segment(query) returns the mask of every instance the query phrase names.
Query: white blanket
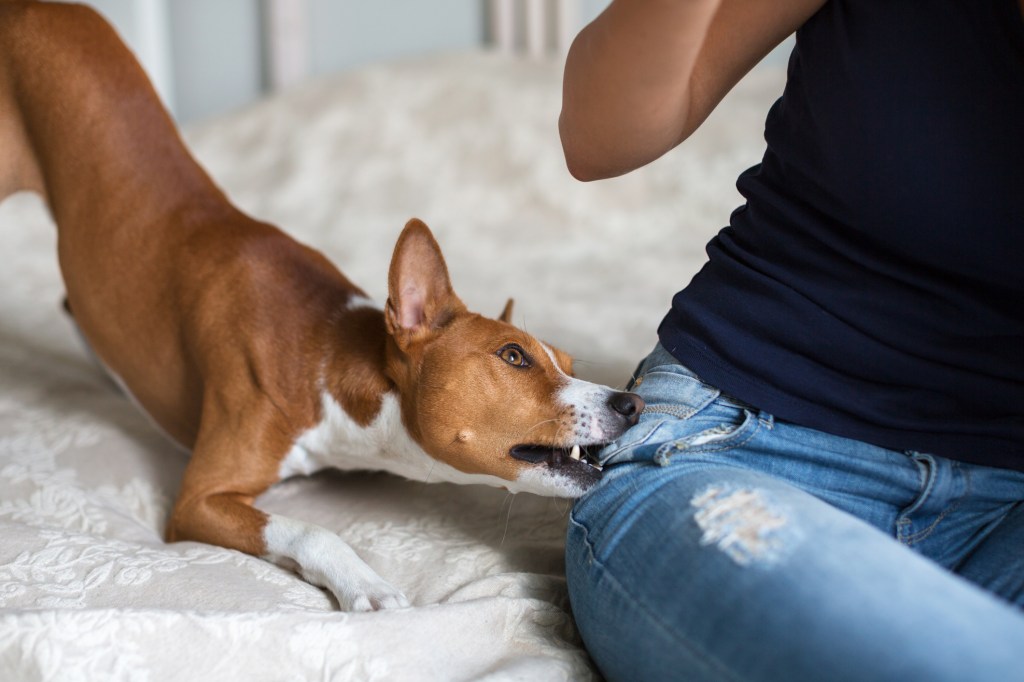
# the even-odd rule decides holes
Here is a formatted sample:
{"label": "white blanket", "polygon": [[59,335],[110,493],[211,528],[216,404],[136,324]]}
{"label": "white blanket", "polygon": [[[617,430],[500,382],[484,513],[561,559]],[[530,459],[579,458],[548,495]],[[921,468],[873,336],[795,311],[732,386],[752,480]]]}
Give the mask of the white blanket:
{"label": "white blanket", "polygon": [[[326,474],[281,483],[258,506],[322,524],[343,536],[380,574],[405,591],[413,608],[366,614],[339,614],[326,594],[287,571],[241,553],[195,543],[163,544],[162,529],[187,458],[163,439],[86,357],[59,306],[63,293],[55,253],[55,232],[38,198],[22,194],[0,206],[0,650],[0,679],[6,680],[585,679],[596,675],[571,621],[563,569],[563,535],[570,503],[484,488],[401,480],[384,474]],[[556,129],[560,95],[561,64],[472,52],[376,66],[322,81],[187,131],[186,139],[202,163],[244,211],[281,226],[321,250],[379,301],[385,296],[387,267],[395,238],[408,217],[418,216],[430,224],[444,249],[456,289],[471,308],[496,316],[508,295],[516,298],[515,322],[578,357],[577,373],[586,378],[621,386],[636,361],[655,343],[655,329],[672,296],[702,265],[704,247],[741,199],[733,188],[736,175],[763,153],[763,115],[781,89],[782,71],[767,68],[748,77],[692,140],[650,167],[615,181],[579,184],[565,170]]]}

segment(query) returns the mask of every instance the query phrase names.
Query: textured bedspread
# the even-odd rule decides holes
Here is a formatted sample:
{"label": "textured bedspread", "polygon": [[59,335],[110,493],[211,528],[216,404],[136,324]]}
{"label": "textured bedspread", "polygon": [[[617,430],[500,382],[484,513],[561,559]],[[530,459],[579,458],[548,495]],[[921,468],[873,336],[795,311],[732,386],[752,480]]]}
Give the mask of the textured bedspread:
{"label": "textured bedspread", "polygon": [[[23,194],[0,205],[0,677],[6,680],[584,679],[596,675],[572,625],[563,575],[563,537],[569,502],[368,474],[328,474],[286,481],[261,498],[258,506],[322,524],[343,536],[377,571],[406,592],[414,608],[369,614],[339,614],[326,594],[287,571],[234,551],[193,543],[163,544],[161,531],[187,458],[161,437],[86,357],[60,307],[62,289],[55,254],[55,232],[39,200]],[[581,376],[621,386],[638,358],[649,349],[671,296],[701,266],[704,246],[738,202],[734,177],[762,154],[763,113],[781,87],[781,73],[770,69],[752,74],[684,148],[626,178],[586,185],[573,181],[564,168],[556,131],[561,65],[481,54],[444,55],[367,68],[306,87],[187,131],[187,141],[213,176],[245,211],[277,224],[323,251],[375,298],[383,300],[391,248],[403,223],[414,214],[431,225],[446,254],[456,289],[471,308],[496,316],[508,295],[517,298],[516,324],[578,356]]]}

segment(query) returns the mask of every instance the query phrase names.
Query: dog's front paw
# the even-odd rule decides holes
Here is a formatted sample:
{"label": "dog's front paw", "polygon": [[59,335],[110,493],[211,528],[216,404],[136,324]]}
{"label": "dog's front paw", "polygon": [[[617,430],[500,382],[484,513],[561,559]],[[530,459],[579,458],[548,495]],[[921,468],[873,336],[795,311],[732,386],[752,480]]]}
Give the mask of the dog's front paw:
{"label": "dog's front paw", "polygon": [[410,602],[402,592],[381,577],[358,557],[346,544],[344,550],[339,547],[331,555],[329,564],[319,570],[303,571],[304,577],[312,583],[323,586],[335,596],[341,609],[346,611],[363,612],[406,607],[410,606]]}
{"label": "dog's front paw", "polygon": [[335,597],[342,611],[364,612],[407,607],[411,604],[401,591],[382,578],[368,566],[352,554],[346,552],[334,557],[334,562],[328,567],[303,567],[301,574],[308,582],[325,588]]}
{"label": "dog's front paw", "polygon": [[342,609],[355,612],[364,612],[388,609],[405,608],[410,606],[410,602],[402,592],[383,580],[378,578],[373,584],[364,584],[357,586],[355,590],[345,595],[334,593]]}
{"label": "dog's front paw", "polygon": [[263,557],[282,566],[297,567],[301,576],[309,583],[325,588],[335,596],[342,610],[362,612],[407,607],[411,604],[403,593],[382,578],[369,566],[338,536],[318,526],[271,514],[264,533],[267,552]]}
{"label": "dog's front paw", "polygon": [[343,611],[378,611],[388,608],[406,608],[409,604],[409,599],[396,588],[372,571],[368,565],[366,572],[371,574],[357,577],[347,576],[340,581],[331,581],[335,584],[325,586],[334,596]]}

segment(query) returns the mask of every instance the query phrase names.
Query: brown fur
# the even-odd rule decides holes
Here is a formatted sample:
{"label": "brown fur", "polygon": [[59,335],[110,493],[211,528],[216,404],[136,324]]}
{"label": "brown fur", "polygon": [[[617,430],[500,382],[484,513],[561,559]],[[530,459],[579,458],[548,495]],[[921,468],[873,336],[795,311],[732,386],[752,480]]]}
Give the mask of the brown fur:
{"label": "brown fur", "polygon": [[[510,447],[523,442],[570,446],[572,413],[553,399],[572,362],[558,351],[556,368],[538,341],[510,324],[511,300],[497,321],[469,312],[453,291],[439,247],[424,224],[410,220],[396,247],[389,278],[389,299],[385,311],[346,305],[362,292],[319,253],[237,210],[189,155],[141,68],[104,20],[87,7],[41,3],[7,3],[0,6],[0,196],[26,189],[43,193],[58,227],[58,256],[74,318],[99,359],[122,380],[148,414],[192,454],[167,530],[168,540],[198,540],[259,555],[266,553],[262,533],[268,517],[252,506],[253,499],[277,481],[283,460],[301,434],[321,421],[320,395],[324,388],[359,426],[373,423],[387,392],[400,394],[403,425],[428,454],[463,472],[488,474],[512,481],[527,464],[509,456]],[[536,365],[530,370],[513,367],[497,356],[510,341],[520,344]]]}
{"label": "brown fur", "polygon": [[319,418],[314,379],[307,369],[328,342],[319,329],[281,323],[297,308],[321,319],[330,317],[349,296],[361,293],[318,253],[297,243],[275,227],[254,221],[234,208],[190,156],[140,67],[106,22],[88,7],[49,4],[0,4],[0,52],[3,56],[2,141],[14,161],[3,166],[4,192],[27,189],[43,192],[59,230],[58,253],[71,310],[96,355],[123,381],[158,424],[193,453],[168,529],[168,539],[195,539],[261,554],[260,530],[266,516],[249,506],[252,499],[276,481],[279,464],[297,434]]}

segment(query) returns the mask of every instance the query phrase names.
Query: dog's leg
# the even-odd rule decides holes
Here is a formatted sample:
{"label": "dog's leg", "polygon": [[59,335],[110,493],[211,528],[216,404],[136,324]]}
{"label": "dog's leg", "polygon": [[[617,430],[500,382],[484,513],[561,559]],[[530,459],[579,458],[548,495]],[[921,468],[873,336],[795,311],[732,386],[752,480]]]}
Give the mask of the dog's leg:
{"label": "dog's leg", "polygon": [[[339,537],[325,528],[261,511],[252,506],[253,500],[277,481],[279,458],[270,455],[288,444],[282,442],[282,433],[288,433],[270,416],[275,408],[264,405],[259,409],[236,412],[233,420],[207,420],[209,410],[204,410],[204,424],[183,480],[181,491],[167,528],[167,541],[192,540],[234,549],[263,558],[289,569],[296,569],[305,580],[331,592],[344,610],[363,611],[409,606],[409,602],[402,593],[379,576]],[[236,432],[243,425],[250,429],[244,433]],[[215,428],[205,427],[210,422],[220,425]]]}
{"label": "dog's leg", "polygon": [[302,577],[312,584],[324,587],[333,593],[344,610],[365,611],[409,606],[409,602],[402,593],[384,580],[359,558],[352,548],[334,533],[322,527],[278,515],[270,514],[263,533],[266,550],[264,558],[279,565],[297,564]]}

